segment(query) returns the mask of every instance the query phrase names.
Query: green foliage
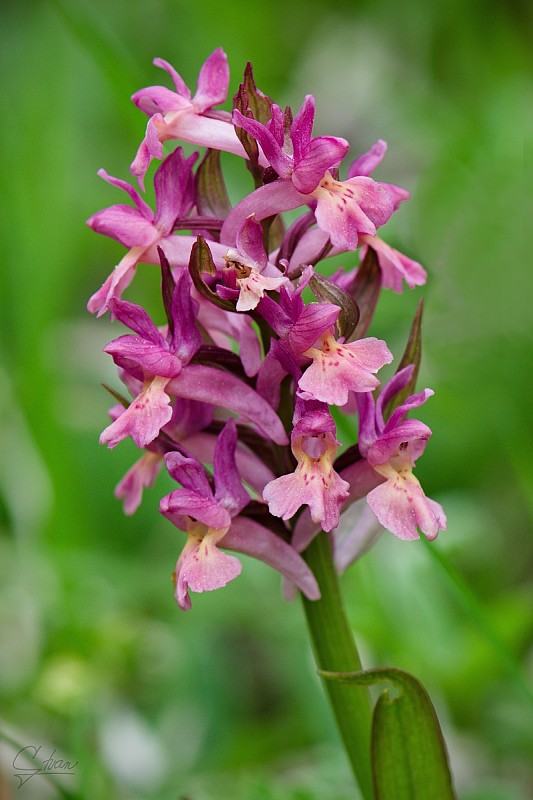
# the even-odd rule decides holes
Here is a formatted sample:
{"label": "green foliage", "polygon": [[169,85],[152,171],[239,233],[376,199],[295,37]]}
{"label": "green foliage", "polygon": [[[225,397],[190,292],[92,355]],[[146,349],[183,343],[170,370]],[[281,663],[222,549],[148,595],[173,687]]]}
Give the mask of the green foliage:
{"label": "green foliage", "polygon": [[436,714],[428,694],[420,682],[413,676],[396,668],[386,667],[350,673],[319,671],[324,679],[359,686],[370,686],[383,683],[391,683],[396,690],[396,696],[392,696],[387,688],[381,693],[375,704],[372,721],[372,739],[371,746],[373,779],[375,800],[426,800],[429,796],[442,800],[452,800],[456,797],[453,790],[446,749]]}

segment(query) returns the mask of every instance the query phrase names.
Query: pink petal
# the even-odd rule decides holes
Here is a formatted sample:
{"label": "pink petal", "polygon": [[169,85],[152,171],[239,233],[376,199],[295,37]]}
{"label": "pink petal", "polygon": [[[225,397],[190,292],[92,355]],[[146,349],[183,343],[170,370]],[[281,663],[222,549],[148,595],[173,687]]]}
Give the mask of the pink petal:
{"label": "pink petal", "polygon": [[309,202],[309,197],[296,191],[290,179],[273,181],[261,187],[245,197],[242,201],[235,206],[227,217],[221,230],[221,241],[232,247],[236,240],[237,233],[248,216],[255,214],[256,219],[260,221],[275,214],[297,208]]}
{"label": "pink petal", "polygon": [[440,503],[427,499],[417,479],[410,473],[403,477],[397,472],[395,475],[369,493],[367,500],[374,513],[382,525],[400,539],[410,540],[419,539],[418,526],[429,540],[436,538],[439,530],[446,528],[446,518]]}
{"label": "pink petal", "polygon": [[298,191],[305,194],[313,192],[324,177],[326,171],[337,167],[344,157],[349,148],[349,143],[344,139],[337,137],[324,137],[314,138],[306,148],[301,158],[297,162],[292,177],[293,184]]}
{"label": "pink petal", "polygon": [[100,289],[94,294],[90,298],[87,305],[88,310],[92,313],[97,313],[99,317],[107,310],[110,302],[113,297],[120,297],[122,293],[131,282],[134,276],[137,263],[143,255],[144,249],[141,247],[136,247],[129,251],[119,263],[108,277]]}
{"label": "pink petal", "polygon": [[224,586],[239,575],[242,569],[242,565],[238,559],[220,551],[209,535],[205,535],[199,542],[187,543],[178,561],[175,573],[176,587],[175,597],[178,604],[184,611],[190,609],[191,603],[188,594],[189,588],[195,592],[211,591]]}
{"label": "pink petal", "polygon": [[143,489],[151,487],[154,483],[163,463],[161,455],[157,453],[146,452],[131,468],[117,485],[114,492],[116,498],[124,500],[123,506],[125,515],[131,515],[136,511],[140,504],[142,499]]}
{"label": "pink petal", "polygon": [[246,159],[246,153],[236,134],[232,124],[221,119],[202,116],[187,110],[168,117],[165,127],[161,126],[161,140],[180,139],[193,144],[232,153]]}
{"label": "pink petal", "polygon": [[229,70],[227,56],[221,48],[217,48],[207,59],[200,70],[198,81],[198,89],[192,101],[195,107],[199,113],[208,110],[214,106],[225,102],[229,84]]}
{"label": "pink petal", "polygon": [[235,420],[231,418],[226,424],[217,439],[213,462],[215,487],[215,498],[222,506],[228,510],[232,517],[236,515],[248,504],[250,497],[244,487],[236,466],[235,453],[237,442],[237,433]]}
{"label": "pink petal", "polygon": [[260,273],[267,264],[267,256],[263,242],[263,228],[255,218],[255,215],[250,215],[244,222],[237,235],[236,242],[236,247],[238,251],[243,254]]}
{"label": "pink petal", "polygon": [[258,143],[267,161],[281,178],[286,178],[291,174],[293,166],[293,159],[285,152],[275,136],[268,127],[251,118],[245,116],[237,110],[234,110],[232,118],[234,125],[243,129],[249,133]]}
{"label": "pink petal", "polygon": [[340,508],[348,495],[349,484],[345,481],[331,468],[328,474],[317,465],[313,465],[309,462],[302,466],[299,465],[293,473],[279,477],[265,486],[263,497],[268,504],[270,513],[284,520],[291,519],[299,508],[303,505],[310,505],[311,517],[314,522],[320,522],[323,530],[330,531],[338,525]]}
{"label": "pink petal", "polygon": [[167,389],[170,394],[189,399],[202,401],[221,406],[240,415],[244,419],[254,424],[265,437],[279,444],[287,444],[287,437],[283,424],[270,405],[256,392],[233,375],[213,367],[198,365],[189,365],[182,372],[179,377],[169,382]]}
{"label": "pink petal", "polygon": [[364,154],[357,159],[353,161],[349,169],[348,178],[359,176],[369,176],[371,173],[384,157],[387,150],[387,143],[383,140],[377,140],[368,152]]}
{"label": "pink petal", "polygon": [[[363,236],[362,240],[376,252],[382,273],[382,284],[384,288],[389,288],[398,293],[403,292],[403,281],[405,281],[409,288],[413,288],[418,285],[424,285],[428,275],[422,266],[388,245],[377,237]],[[366,250],[360,252],[363,259]]]}
{"label": "pink petal", "polygon": [[152,210],[132,185],[127,182],[109,175],[104,169],[100,169],[97,173],[98,175],[112,185],[127,192],[133,201],[139,211],[148,221],[153,220],[153,214]]}
{"label": "pink petal", "polygon": [[127,362],[130,361],[143,370],[145,376],[161,376],[168,379],[177,377],[182,369],[182,362],[166,349],[150,341],[131,335],[125,335],[108,344],[103,350],[112,356],[116,364],[128,368]]}
{"label": "pink petal", "polygon": [[179,111],[191,107],[191,103],[189,99],[165,87],[159,86],[149,86],[138,91],[132,95],[131,99],[138,108],[150,116],[158,113],[163,115],[167,113]]}
{"label": "pink petal", "polygon": [[340,307],[329,303],[318,303],[314,302],[305,306],[297,321],[292,328],[289,334],[289,341],[293,350],[297,353],[302,353],[311,347],[321,336],[327,329],[332,329],[340,313]]}
{"label": "pink petal", "polygon": [[294,149],[294,156],[295,162],[299,162],[303,155],[311,140],[315,114],[315,99],[313,95],[306,95],[304,102],[294,118],[290,128],[290,134]]}
{"label": "pink petal", "polygon": [[231,517],[227,509],[211,497],[202,495],[195,491],[185,488],[181,488],[174,491],[160,500],[160,513],[170,518],[174,515],[184,515],[202,523],[209,528],[220,529],[227,528],[231,523]]}
{"label": "pink petal", "polygon": [[304,561],[294,549],[282,539],[263,526],[251,519],[237,516],[233,519],[231,528],[221,541],[222,546],[247,555],[262,561],[278,571],[292,582],[311,600],[319,599],[320,593],[314,576]]}
{"label": "pink petal", "polygon": [[155,58],[153,61],[154,65],[163,69],[171,76],[177,93],[189,101],[191,97],[191,92],[179,74],[171,64],[165,60],[160,58]]}
{"label": "pink petal", "polygon": [[349,391],[360,392],[372,391],[379,384],[379,380],[372,374],[386,364],[391,362],[393,358],[385,343],[372,337],[354,342],[346,345],[335,342],[332,336],[322,350],[312,348],[304,354],[313,358],[313,362],[305,371],[298,384],[300,392],[307,393],[316,399],[330,404],[343,406],[348,400]]}
{"label": "pink petal", "polygon": [[106,443],[109,448],[113,448],[123,439],[130,435],[137,447],[142,449],[157,437],[161,428],[171,419],[172,413],[169,396],[163,390],[168,380],[159,378],[152,381],[117,419],[103,431],[100,437],[100,444]]}
{"label": "pink petal", "polygon": [[[349,493],[343,507],[344,510],[358,500],[366,496],[368,492],[384,481],[383,477],[370,467],[366,460],[361,459],[340,472],[340,476],[349,483]],[[298,552],[304,551],[310,542],[320,532],[321,527],[311,520],[310,509],[304,509],[299,517],[294,530],[292,544]]]}
{"label": "pink petal", "polygon": [[96,213],[88,219],[86,224],[98,233],[115,239],[128,248],[136,246],[148,247],[158,239],[160,235],[152,222],[144,217],[138,210],[126,205],[118,204],[104,209]]}

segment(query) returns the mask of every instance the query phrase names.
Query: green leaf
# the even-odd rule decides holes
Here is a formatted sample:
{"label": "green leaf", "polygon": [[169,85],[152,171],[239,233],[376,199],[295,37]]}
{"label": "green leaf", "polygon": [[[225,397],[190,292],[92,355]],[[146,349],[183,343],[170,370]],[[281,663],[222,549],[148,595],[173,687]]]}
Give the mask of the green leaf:
{"label": "green leaf", "polygon": [[331,680],[366,686],[384,682],[391,683],[397,691],[393,697],[386,688],[378,699],[373,712],[371,748],[375,800],[455,800],[456,796],[454,792],[445,744],[435,710],[425,689],[415,677],[408,673],[395,668],[388,667],[349,673],[320,671],[321,676]]}
{"label": "green leaf", "polygon": [[229,214],[231,207],[220,165],[220,151],[208,149],[204,158],[198,168],[195,179],[195,184],[197,199],[197,209],[199,214],[224,219]]}
{"label": "green leaf", "polygon": [[359,308],[360,316],[356,327],[352,335],[351,339],[360,339],[364,336],[371,322],[381,290],[381,271],[377,259],[376,253],[369,247],[364,259],[358,268],[356,276],[349,290],[349,294]]}
{"label": "green leaf", "polygon": [[414,316],[405,350],[401,360],[398,366],[397,372],[409,365],[415,365],[411,379],[407,385],[390,400],[384,410],[384,418],[388,419],[394,410],[396,408],[404,402],[406,398],[414,393],[415,389],[420,365],[422,352],[422,342],[421,329],[423,309],[423,301],[421,298]]}
{"label": "green leaf", "polygon": [[[243,81],[239,86],[238,90],[234,97],[234,108],[243,114],[264,124],[271,118],[271,112],[272,100],[257,88],[254,78],[252,65],[248,61],[244,73]],[[247,166],[253,177],[256,187],[262,186],[264,169],[258,164],[259,150],[256,140],[242,128],[235,126],[236,133],[248,156]]]}
{"label": "green leaf", "polygon": [[174,319],[172,313],[172,299],[175,287],[175,283],[169,263],[161,247],[157,246],[158,255],[160,260],[162,280],[161,282],[163,303],[167,319],[170,336],[173,337],[174,333]]}
{"label": "green leaf", "polygon": [[340,307],[341,311],[337,320],[337,324],[339,335],[349,339],[356,327],[360,313],[357,305],[347,292],[336,285],[319,274],[315,273],[309,283],[311,290],[320,301],[334,304]]}
{"label": "green leaf", "polygon": [[242,87],[246,95],[247,107],[251,112],[254,119],[262,124],[266,124],[269,120],[271,116],[272,99],[257,88],[253,74],[253,68],[250,62],[248,62],[244,71],[243,82],[239,87]]}
{"label": "green leaf", "polygon": [[124,408],[128,408],[131,403],[131,400],[129,400],[123,395],[105,383],[103,381],[101,384],[103,388],[111,394],[119,403],[123,405]]}

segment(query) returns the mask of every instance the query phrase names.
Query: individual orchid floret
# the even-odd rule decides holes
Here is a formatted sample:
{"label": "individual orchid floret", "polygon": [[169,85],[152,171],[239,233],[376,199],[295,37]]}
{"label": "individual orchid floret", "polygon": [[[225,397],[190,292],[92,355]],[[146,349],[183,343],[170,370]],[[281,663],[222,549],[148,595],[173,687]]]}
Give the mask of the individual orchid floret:
{"label": "individual orchid floret", "polygon": [[419,539],[418,527],[429,540],[435,539],[440,529],[446,529],[446,516],[440,504],[426,497],[417,478],[413,475],[412,470],[418,457],[424,452],[431,430],[422,422],[412,419],[405,419],[407,412],[423,404],[434,393],[429,388],[407,398],[392,414],[386,424],[383,417],[383,410],[392,397],[407,385],[412,375],[413,367],[409,366],[398,372],[384,388],[376,404],[371,393],[357,395],[360,424],[359,449],[371,467],[386,480],[368,493],[367,501],[380,523],[400,539]]}
{"label": "individual orchid floret", "polygon": [[100,443],[107,443],[111,448],[130,435],[138,447],[143,448],[157,437],[161,428],[172,418],[171,397],[167,390],[170,380],[179,376],[185,364],[189,362],[201,343],[200,335],[195,323],[195,305],[190,295],[190,278],[184,271],[179,277],[174,290],[172,303],[174,321],[173,330],[169,328],[166,336],[156,327],[146,312],[141,307],[123,300],[114,299],[110,300],[110,308],[114,316],[137,335],[124,335],[108,344],[104,350],[111,355],[117,365],[142,383],[142,389],[128,408],[101,433]]}
{"label": "individual orchid floret", "polygon": [[192,170],[197,154],[185,159],[180,147],[165,159],[154,176],[156,207],[155,214],[138,193],[129,183],[110,176],[102,169],[97,174],[113,185],[126,191],[136,207],[120,204],[106,208],[93,215],[86,223],[96,232],[112,237],[130,249],[101,287],[88,301],[88,310],[99,315],[106,311],[112,297],[120,297],[133,278],[138,263],[142,261],[146,254],[157,245],[163,247],[181,237],[172,236],[174,223],[177,217],[187,215],[194,202],[194,188]]}
{"label": "individual orchid floret", "polygon": [[298,392],[302,397],[310,396],[325,403],[342,406],[347,403],[350,391],[359,392],[370,392],[380,384],[374,373],[392,361],[393,357],[385,342],[374,337],[370,337],[347,343],[335,339],[333,326],[340,312],[340,307],[330,304],[312,304],[307,305],[291,333],[291,341],[305,357],[313,359],[298,382]]}
{"label": "individual orchid floret", "polygon": [[323,530],[330,531],[338,525],[340,509],[349,492],[349,484],[341,478],[333,468],[333,463],[339,443],[335,435],[335,423],[330,413],[325,406],[314,404],[314,408],[303,415],[296,424],[291,435],[291,449],[297,461],[297,465],[293,473],[282,476],[268,483],[263,492],[263,497],[268,504],[272,514],[285,520],[291,519],[299,508],[305,504],[309,506],[313,521],[321,524]]}
{"label": "individual orchid floret", "polygon": [[[285,374],[290,374],[298,383],[298,395],[306,399],[314,399],[330,404],[344,406],[348,400],[350,391],[363,392],[372,390],[380,384],[374,373],[386,364],[391,362],[393,357],[384,341],[371,337],[347,343],[342,338],[336,339],[334,329],[341,310],[338,305],[331,303],[310,303],[304,306],[301,292],[313,275],[313,267],[308,267],[303,271],[298,288],[291,291],[285,287],[281,287],[279,304],[270,300],[267,305],[263,299],[257,309],[279,336],[279,340],[273,340],[263,366],[258,375],[258,389],[264,397],[270,392],[273,399],[277,399],[279,383]],[[305,364],[308,359],[312,362],[301,374]]]}
{"label": "individual orchid floret", "polygon": [[236,248],[230,248],[225,256],[226,270],[234,280],[238,294],[236,306],[237,311],[249,311],[255,309],[265,291],[276,290],[288,281],[273,264],[270,264],[263,244],[263,231],[261,226],[255,219],[253,214],[245,220],[237,235]]}
{"label": "individual orchid floret", "polygon": [[214,492],[199,461],[174,452],[165,456],[169,474],[183,486],[161,499],[160,512],[187,534],[187,541],[179,557],[174,574],[176,602],[184,611],[192,607],[188,591],[203,592],[221,588],[240,574],[242,566],[238,559],[221,551],[221,547],[258,558],[276,569],[296,584],[307,597],[314,600],[320,595],[315,579],[304,561],[285,541],[256,521],[239,515],[251,499],[243,486],[235,464],[235,453],[237,438],[234,420],[230,420],[219,435],[214,456]]}
{"label": "individual orchid floret", "polygon": [[315,113],[315,98],[311,95],[307,95],[299,111],[290,125],[288,139],[285,133],[286,127],[284,114],[281,108],[273,103],[271,109],[271,118],[267,124],[263,125],[255,120],[245,116],[236,109],[233,113],[233,122],[253,136],[260,145],[270,165],[281,178],[290,178],[295,189],[302,194],[310,194],[318,185],[327,171],[338,167],[350,147],[345,139],[329,136],[311,137]]}
{"label": "individual orchid floret", "polygon": [[174,84],[175,91],[159,86],[151,86],[140,90],[132,96],[133,102],[144,112],[150,116],[145,137],[131,166],[131,172],[138,178],[141,185],[152,158],[161,159],[163,154],[162,142],[177,138],[198,145],[230,152],[245,158],[246,154],[235,132],[228,112],[212,111],[213,107],[226,101],[229,82],[229,69],[226,54],[219,47],[207,59],[200,70],[197,91],[194,98],[181,77],[169,63],[162,59],[155,59],[154,64],[168,72]]}
{"label": "individual orchid floret", "polygon": [[257,427],[262,435],[279,444],[287,444],[287,437],[281,421],[269,404],[250,387],[233,374],[211,366],[190,363],[202,343],[196,323],[197,304],[190,294],[192,284],[188,272],[182,271],[178,276],[172,295],[169,324],[164,336],[141,307],[126,301],[114,299],[109,302],[112,314],[138,335],[118,337],[105,348],[119,367],[142,387],[132,403],[101,435],[100,442],[112,447],[124,438],[131,436],[139,448],[144,447],[154,440],[172,417],[171,398],[178,397],[222,407],[237,414]]}
{"label": "individual orchid floret", "polygon": [[311,140],[311,128],[314,115],[314,101],[309,95],[290,128],[294,154],[290,155],[283,147],[283,116],[277,106],[273,106],[272,119],[265,126],[234,111],[234,121],[257,138],[272,166],[282,178],[259,188],[235,207],[225,221],[221,234],[222,241],[231,241],[244,217],[253,212],[261,220],[273,214],[309,204],[313,206],[318,227],[329,236],[332,245],[342,251],[357,249],[360,235],[375,235],[377,228],[386,223],[400,202],[408,197],[408,193],[399,187],[374,181],[363,170],[371,170],[382,156],[366,154],[356,162],[356,173],[351,172],[345,181],[337,180],[332,174],[347,150],[347,141],[334,137],[319,137]]}
{"label": "individual orchid floret", "polygon": [[336,180],[328,171],[312,195],[316,202],[315,215],[319,228],[328,233],[332,245],[343,250],[354,250],[358,246],[360,235],[365,234],[375,235],[377,229],[388,221],[394,210],[394,203],[386,186],[366,177],[356,177],[342,181]]}
{"label": "individual orchid floret", "polygon": [[114,493],[116,498],[123,500],[124,513],[127,515],[133,515],[140,505],[144,488],[150,488],[154,483],[161,469],[163,461],[163,455],[157,452],[147,451],[135,463],[128,471],[117,485]]}
{"label": "individual orchid floret", "polygon": [[381,285],[385,288],[389,288],[398,293],[403,292],[403,281],[411,289],[425,284],[428,275],[422,265],[406,256],[386,243],[377,236],[364,235],[360,237],[361,251],[361,259],[364,259],[368,248],[372,249],[376,254],[381,273]]}

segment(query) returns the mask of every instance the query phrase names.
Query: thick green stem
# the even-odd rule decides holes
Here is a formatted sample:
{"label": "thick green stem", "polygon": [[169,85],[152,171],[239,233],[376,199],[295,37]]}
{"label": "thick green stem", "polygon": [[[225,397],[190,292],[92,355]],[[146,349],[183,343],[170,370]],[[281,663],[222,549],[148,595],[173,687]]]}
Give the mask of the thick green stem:
{"label": "thick green stem", "polygon": [[[330,540],[328,534],[320,533],[311,543],[303,555],[316,578],[321,592],[321,600],[315,601],[303,600],[305,612],[318,668],[324,670],[345,672],[362,670],[361,663],[352,632],[347,622],[336,572],[334,567]],[[325,680],[324,685],[333,709],[339,731],[363,798],[369,800],[373,797],[370,756],[371,704],[368,688]]]}

